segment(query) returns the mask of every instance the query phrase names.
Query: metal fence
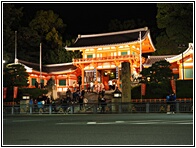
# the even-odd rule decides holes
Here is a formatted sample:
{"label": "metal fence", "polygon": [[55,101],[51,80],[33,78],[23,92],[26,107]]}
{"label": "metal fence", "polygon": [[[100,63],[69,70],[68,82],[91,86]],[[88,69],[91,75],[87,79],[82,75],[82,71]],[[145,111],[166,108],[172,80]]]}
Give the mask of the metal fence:
{"label": "metal fence", "polygon": [[[87,103],[80,106],[80,104],[76,103],[75,104],[71,104],[63,105],[65,104],[53,105],[45,105],[39,106],[35,105],[31,106],[28,104],[16,105],[10,106],[12,105],[3,106],[3,113],[4,115],[9,114],[85,114],[95,114],[102,113],[101,108],[102,108],[100,104],[94,103]],[[130,103],[108,103],[105,107],[105,111],[104,113],[151,113],[166,113],[167,111],[167,104],[164,102],[157,103],[156,101],[155,103],[149,102],[134,102]],[[190,102],[175,102],[175,112],[178,113],[189,113],[193,112],[193,102],[188,101]]]}

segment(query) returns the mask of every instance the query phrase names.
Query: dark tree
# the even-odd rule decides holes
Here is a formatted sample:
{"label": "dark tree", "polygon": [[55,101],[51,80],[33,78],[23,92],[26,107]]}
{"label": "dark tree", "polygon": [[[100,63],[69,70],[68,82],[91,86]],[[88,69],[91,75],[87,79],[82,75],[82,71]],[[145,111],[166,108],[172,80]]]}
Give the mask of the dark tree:
{"label": "dark tree", "polygon": [[156,45],[157,51],[156,53],[160,55],[163,54],[177,54],[179,53],[178,44],[182,44],[189,45],[187,44],[193,42],[193,3],[158,3],[157,6],[158,9],[156,19],[157,17],[157,22],[158,28],[162,30],[161,31],[156,40],[157,40],[157,44]]}
{"label": "dark tree", "polygon": [[29,85],[28,82],[28,78],[29,76],[27,72],[26,71],[26,70],[23,65],[19,64],[9,64],[5,67],[3,75],[3,86],[6,87],[11,87],[16,86],[21,87],[25,87]]}
{"label": "dark tree", "polygon": [[155,62],[151,67],[143,69],[141,73],[143,78],[146,83],[158,83],[167,81],[171,79],[173,75],[172,70],[170,68],[171,64],[165,60],[162,61],[156,62]]}
{"label": "dark tree", "polygon": [[15,31],[17,31],[20,26],[20,21],[23,14],[22,11],[23,8],[16,9],[13,4],[7,3],[3,3],[3,59],[7,61],[9,63],[14,61],[14,56],[15,50],[14,52],[15,46]]}

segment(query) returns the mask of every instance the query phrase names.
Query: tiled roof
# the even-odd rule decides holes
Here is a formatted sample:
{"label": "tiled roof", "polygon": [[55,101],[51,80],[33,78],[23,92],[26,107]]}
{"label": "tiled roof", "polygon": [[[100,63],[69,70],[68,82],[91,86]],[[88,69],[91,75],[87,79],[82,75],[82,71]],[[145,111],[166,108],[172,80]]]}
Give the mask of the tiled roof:
{"label": "tiled roof", "polygon": [[[71,63],[63,63],[61,64],[56,64],[46,65],[42,65],[42,72],[50,73],[57,72],[61,72],[65,71],[63,72],[75,70],[78,68]],[[30,68],[31,68],[36,71],[40,71],[40,64],[34,63],[29,62],[21,60],[17,60],[19,61],[17,62],[25,65],[29,67]]]}
{"label": "tiled roof", "polygon": [[123,31],[108,33],[97,34],[89,35],[78,35],[78,37],[74,45],[70,46],[71,47],[82,47],[95,46],[104,45],[119,44],[126,43],[130,42],[139,41],[139,34],[141,31],[141,39],[142,39],[147,35],[148,31],[149,31],[147,27],[144,28],[132,30]]}
{"label": "tiled roof", "polygon": [[146,66],[150,66],[156,62],[163,60],[165,60],[167,58],[173,57],[176,55],[163,55],[161,56],[148,56],[147,60],[146,61],[143,65]]}

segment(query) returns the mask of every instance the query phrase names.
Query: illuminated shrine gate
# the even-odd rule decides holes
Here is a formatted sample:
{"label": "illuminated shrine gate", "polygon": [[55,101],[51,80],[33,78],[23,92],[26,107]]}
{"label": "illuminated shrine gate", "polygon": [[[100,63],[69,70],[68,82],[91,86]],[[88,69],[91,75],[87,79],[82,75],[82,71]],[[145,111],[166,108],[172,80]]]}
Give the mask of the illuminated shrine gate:
{"label": "illuminated shrine gate", "polygon": [[156,52],[150,36],[150,31],[146,26],[145,28],[123,31],[107,33],[98,34],[84,35],[78,35],[78,37],[73,45],[69,47],[64,47],[70,51],[81,50],[83,58],[73,60],[73,64],[81,69],[82,79],[82,87],[84,87],[84,84],[94,80],[95,83],[100,82],[104,84],[106,89],[108,89],[108,81],[111,79],[117,79],[117,85],[121,84],[120,83],[120,79],[121,63],[124,62],[130,62],[131,70],[131,74],[137,75],[142,69],[141,65],[146,61],[142,57],[142,53],[147,53]]}

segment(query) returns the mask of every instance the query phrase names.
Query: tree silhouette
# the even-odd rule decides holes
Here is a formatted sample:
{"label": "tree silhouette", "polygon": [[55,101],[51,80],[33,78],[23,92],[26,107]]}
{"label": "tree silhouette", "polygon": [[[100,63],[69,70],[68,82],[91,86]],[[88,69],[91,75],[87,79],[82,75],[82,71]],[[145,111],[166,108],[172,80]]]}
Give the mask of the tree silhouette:
{"label": "tree silhouette", "polygon": [[193,42],[193,3],[158,3],[157,6],[158,10],[156,18],[157,18],[157,23],[158,27],[161,31],[156,40],[157,40],[156,48],[158,49],[156,53],[160,55],[161,54],[177,54],[179,51],[178,46],[179,44],[183,44],[188,45],[188,43]]}

